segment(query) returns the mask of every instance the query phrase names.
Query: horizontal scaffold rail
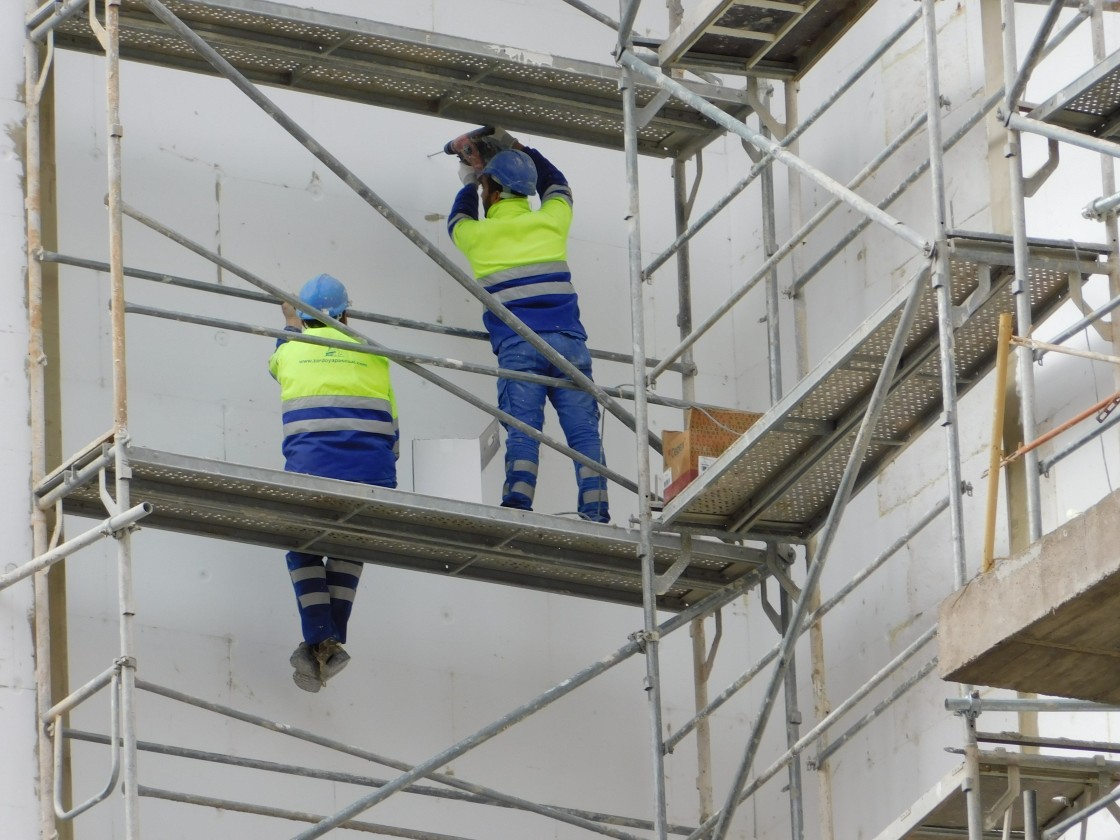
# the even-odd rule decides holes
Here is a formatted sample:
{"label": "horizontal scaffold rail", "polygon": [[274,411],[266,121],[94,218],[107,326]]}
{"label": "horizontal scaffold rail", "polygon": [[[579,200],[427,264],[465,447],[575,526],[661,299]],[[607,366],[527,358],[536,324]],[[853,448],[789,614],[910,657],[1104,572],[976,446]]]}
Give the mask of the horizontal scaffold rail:
{"label": "horizontal scaffold rail", "polygon": [[[129,447],[132,497],[155,507],[143,526],[288,550],[312,550],[352,560],[632,605],[642,604],[641,567],[637,554],[638,532],[614,526],[454,500],[135,447]],[[690,563],[673,585],[658,599],[658,607],[675,612],[746,576],[766,575],[765,551],[710,539],[692,538]],[[96,480],[73,490],[63,501],[63,513],[99,518],[105,517]],[[659,532],[652,540],[658,573],[665,573],[681,555],[681,536]],[[60,472],[35,489],[38,496],[48,494],[63,478]]]}
{"label": "horizontal scaffold rail", "polygon": [[[476,124],[498,124],[516,131],[618,149],[623,147],[623,120],[618,67],[501,46],[401,26],[259,0],[169,0],[165,5],[253,82]],[[209,74],[215,71],[138,0],[122,0],[120,15],[121,58]],[[668,102],[637,132],[640,152],[658,156],[688,156],[723,133],[711,120],[678,103]],[[98,54],[103,52],[84,15],[76,15],[57,26],[56,47]],[[694,92],[741,120],[751,113],[745,90],[703,83],[688,83]],[[656,86],[640,85],[636,92],[639,107],[650,103],[659,94]]]}
{"label": "horizontal scaffold rail", "polygon": [[[902,287],[697,479],[666,505],[661,518],[664,524],[706,524],[739,534],[784,534],[800,540],[812,535],[825,521],[908,290]],[[1009,237],[961,233],[950,238],[951,296],[955,311],[956,378],[958,395],[968,391],[995,363],[998,314],[1012,311],[1013,252]],[[927,287],[906,343],[906,349],[856,482],[856,492],[876,476],[940,414],[942,407],[935,290]],[[1067,297],[1071,274],[1083,277],[1104,271],[1105,246],[1031,241],[1029,283],[1034,324],[1040,322]]]}

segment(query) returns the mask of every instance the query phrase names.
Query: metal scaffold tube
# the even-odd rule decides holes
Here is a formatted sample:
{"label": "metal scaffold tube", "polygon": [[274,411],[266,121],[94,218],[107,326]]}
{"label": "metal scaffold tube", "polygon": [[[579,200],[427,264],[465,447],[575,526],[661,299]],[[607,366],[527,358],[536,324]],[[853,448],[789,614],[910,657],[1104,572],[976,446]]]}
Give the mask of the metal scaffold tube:
{"label": "metal scaffold tube", "polygon": [[[531,382],[568,390],[580,389],[578,385],[570,380],[468,362],[456,358],[435,356],[368,344],[353,345],[354,343],[222,319],[165,310],[134,304],[125,304],[127,313],[211,327],[219,329],[349,350],[356,352],[383,356],[399,363],[407,362],[440,367],[488,376]],[[682,408],[693,407],[693,403],[646,393],[647,402],[667,406]],[[606,392],[619,399],[634,399],[631,386],[605,387]]]}
{"label": "metal scaffold tube", "polygon": [[[278,300],[269,294],[208,282],[125,266],[124,271],[125,276],[183,288],[276,305]],[[407,329],[488,342],[490,337],[485,331],[420,321],[352,308],[347,310],[348,320],[365,321]],[[107,273],[109,269],[108,263],[45,251],[38,253],[38,261],[89,269]],[[592,358],[632,365],[632,355],[588,348]],[[685,366],[676,363],[671,369],[677,372],[685,372]],[[656,365],[660,360],[646,358],[647,367]]]}
{"label": "metal scaffold tube", "polygon": [[[1015,275],[1012,284],[1016,321],[1016,335],[1029,336],[1033,328],[1030,296],[1029,259],[1025,215],[1025,196],[1021,136],[1012,124],[1013,118],[1007,125],[1007,157],[1010,188],[1010,204]],[[1033,354],[1021,348],[1017,353],[1017,370],[1023,440],[1033,440],[1037,435]],[[1015,0],[1001,0],[1004,88],[1009,91],[1013,90],[1018,72],[1017,63]],[[1037,453],[1028,453],[1025,460],[1025,473],[1028,535],[1030,543],[1036,542],[1042,536],[1041,499]],[[1009,102],[1011,108],[1017,108],[1017,102]]]}
{"label": "metal scaffold tube", "polygon": [[[909,645],[846,700],[805,734],[791,744],[786,752],[756,777],[739,798],[742,802],[773,777],[784,767],[792,764],[805,749],[821,738],[832,725],[890,677],[932,640],[936,634],[936,625],[926,631]],[[923,676],[928,675],[934,665],[928,664],[917,672]],[[911,687],[916,683],[910,682],[907,687]]]}
{"label": "metal scaffold tube", "polygon": [[[552,687],[539,696],[497,720],[485,726],[433,757],[415,766],[376,792],[360,799],[298,836],[295,840],[312,840],[424,777],[474,748],[500,734],[519,722],[642,651],[643,639],[633,639],[614,652]],[[660,639],[688,624],[693,620],[729,603],[757,583],[757,577],[745,576],[666,621],[656,628],[655,635]],[[150,691],[155,688],[145,685]]]}
{"label": "metal scaffold tube", "polygon": [[18,581],[49,568],[77,551],[90,545],[105,537],[116,536],[152,512],[153,508],[149,503],[145,502],[104,520],[98,525],[55,548],[37,556],[31,561],[22,566],[0,576],[0,592]]}
{"label": "metal scaffold tube", "polygon": [[[759,149],[770,154],[778,161],[806,175],[828,192],[928,256],[934,247],[925,237],[782,147],[776,142],[763,136],[742,122],[726,114],[660,71],[647,65],[629,51],[624,51],[619,60],[625,68],[651,82]],[[722,317],[730,306],[726,304],[669,353],[649,375],[651,381],[655,380],[671,362],[676,361],[687,347],[693,344]],[[768,261],[762,268],[769,270]]]}
{"label": "metal scaffold tube", "polygon": [[[105,7],[106,94],[107,98],[109,248],[114,416],[114,435],[116,446],[116,504],[118,512],[130,508],[130,485],[127,448],[128,438],[128,399],[125,345],[125,308],[123,262],[122,142],[123,130],[120,114],[120,0],[107,0]],[[135,606],[132,576],[131,535],[127,529],[117,535],[117,592],[120,615],[119,633],[121,673],[120,682],[120,721],[123,741],[121,758],[124,807],[124,832],[126,840],[139,840],[140,835],[137,787],[137,769],[135,692],[136,664],[134,633]]]}
{"label": "metal scaffold tube", "polygon": [[[646,692],[649,715],[650,752],[654,801],[654,835],[661,840],[666,836],[666,803],[659,653],[660,645],[657,627],[654,556],[652,547],[650,469],[649,448],[641,444],[643,434],[639,431],[637,448],[639,556],[642,568],[643,620],[642,644],[646,663]],[[626,177],[628,193],[627,219],[632,345],[634,356],[635,411],[640,431],[648,428],[648,409],[645,398],[645,366],[642,362],[645,348],[643,279],[641,265],[640,207],[638,178],[637,126],[633,74],[624,70],[622,87]],[[638,5],[637,0],[622,0],[625,20]]]}
{"label": "metal scaffold tube", "polygon": [[[378,787],[387,783],[386,779],[333,770],[325,770],[234,755],[224,754],[138,740],[138,749],[143,752],[299,777],[367,787]],[[496,796],[467,792],[473,790],[487,790],[456,777],[435,774],[432,778],[446,784],[459,787],[452,790],[434,786],[412,785],[404,791],[411,794],[453,801],[514,809],[520,809],[522,800],[502,794]],[[537,806],[535,813],[550,817],[556,814],[568,815],[590,821],[584,826],[588,831],[599,832],[594,823],[618,827],[652,830],[652,821],[587,810],[553,806]],[[103,745],[111,744],[107,735],[78,730],[65,729],[64,736],[72,740]],[[347,754],[373,761],[373,756],[351,746],[340,744]],[[669,825],[668,830],[673,834],[688,835],[692,829],[681,825]]]}
{"label": "metal scaffold tube", "polygon": [[826,521],[822,528],[817,556],[810,567],[781,646],[757,716],[725,804],[718,814],[701,826],[700,832],[712,831],[712,840],[724,840],[740,796],[752,766],[787,666],[790,660],[790,653],[804,625],[810,593],[818,584],[839,524],[847,505],[861,464],[887,396],[922,298],[923,286],[920,273],[915,280],[902,312],[870,400],[860,425]]}
{"label": "metal scaffold tube", "polygon": [[[948,507],[948,498],[943,498],[902,535],[898,538],[867,566],[851,578],[841,589],[807,616],[802,633],[822,619],[850,593],[913,539]],[[697,726],[699,721],[705,719],[730,699],[776,658],[781,647],[780,643],[774,647],[716,698],[665,740],[666,748],[670,751]]]}
{"label": "metal scaffold tube", "polygon": [[[268,282],[215,253],[162,225],[134,208],[125,205],[124,211],[129,216],[217,265],[276,297],[313,314],[320,320],[376,350],[383,349],[381,345],[351,327],[308,305],[290,293]],[[635,493],[635,484],[579,452],[553,440],[516,417],[491,406],[472,393],[414,363],[403,361],[399,364],[404,368],[490,415],[515,428],[598,473],[610,478]]]}
{"label": "metal scaffold tube", "polygon": [[924,41],[926,56],[927,107],[931,186],[931,194],[937,243],[931,279],[937,298],[941,384],[943,413],[941,423],[945,431],[947,476],[949,485],[951,544],[955,585],[959,590],[967,578],[966,554],[964,541],[963,508],[960,490],[962,486],[954,331],[952,319],[951,280],[947,233],[948,229],[940,107],[941,101],[935,0],[922,0]]}
{"label": "metal scaffold tube", "polygon": [[[778,147],[790,149],[793,154],[798,154],[793,147],[799,137],[832,107],[834,103],[845,93],[872,67],[876,65],[889,48],[897,42],[920,17],[920,10],[914,12],[874,50],[864,57],[863,61],[802,121],[778,141]],[[775,158],[767,152],[757,163],[753,164],[747,175],[736,184],[692,225],[684,232],[677,231],[677,238],[667,249],[652,260],[643,271],[647,278],[698,233],[765,170],[770,167]],[[795,120],[795,111],[787,108],[787,125]]]}
{"label": "metal scaffold tube", "polygon": [[[635,431],[635,421],[632,415],[608,395],[594,382],[554,349],[492,295],[453,262],[401,215],[386,203],[367,185],[266,96],[231,64],[158,0],[143,0],[154,15],[178,34],[220,74],[226,78],[361,197],[367,204],[379,213],[501,321],[530,344],[552,364],[580,385],[598,401],[601,406],[629,428]],[[649,443],[660,453],[660,440],[653,436]]]}

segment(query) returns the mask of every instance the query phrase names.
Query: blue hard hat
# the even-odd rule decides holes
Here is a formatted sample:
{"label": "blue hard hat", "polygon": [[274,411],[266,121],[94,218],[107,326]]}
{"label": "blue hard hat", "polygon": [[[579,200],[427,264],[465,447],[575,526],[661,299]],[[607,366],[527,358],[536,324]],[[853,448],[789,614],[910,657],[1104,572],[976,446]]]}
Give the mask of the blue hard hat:
{"label": "blue hard hat", "polygon": [[[325,312],[333,318],[338,318],[349,308],[349,300],[345,286],[336,278],[328,274],[320,274],[305,283],[299,293],[299,299],[310,306]],[[315,316],[302,311],[298,311],[299,318],[306,321],[317,320]]]}
{"label": "blue hard hat", "polygon": [[536,193],[537,173],[532,157],[520,150],[503,150],[493,157],[483,170],[482,174],[491,176],[505,191],[519,195],[528,196]]}

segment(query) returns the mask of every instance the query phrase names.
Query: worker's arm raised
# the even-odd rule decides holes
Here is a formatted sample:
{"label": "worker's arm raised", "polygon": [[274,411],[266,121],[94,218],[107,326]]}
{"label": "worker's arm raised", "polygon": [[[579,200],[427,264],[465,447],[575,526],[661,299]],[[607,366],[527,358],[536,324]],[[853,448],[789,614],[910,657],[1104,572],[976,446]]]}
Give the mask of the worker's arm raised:
{"label": "worker's arm raised", "polygon": [[537,171],[537,191],[542,204],[553,199],[559,199],[571,206],[573,202],[572,193],[566,178],[560,170],[556,167],[536,149],[518,144],[521,151],[525,152],[532,159]]}

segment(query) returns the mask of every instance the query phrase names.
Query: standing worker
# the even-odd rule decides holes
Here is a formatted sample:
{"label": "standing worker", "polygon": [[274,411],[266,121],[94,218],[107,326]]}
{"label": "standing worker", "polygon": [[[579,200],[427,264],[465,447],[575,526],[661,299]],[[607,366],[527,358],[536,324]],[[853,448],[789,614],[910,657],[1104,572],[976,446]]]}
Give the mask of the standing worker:
{"label": "standing worker", "polygon": [[[586,345],[587,334],[580,321],[578,301],[566,260],[568,234],[572,219],[572,193],[564,175],[538,151],[524,146],[500,128],[485,136],[486,140],[501,148],[480,170],[463,163],[459,172],[464,185],[455,198],[447,226],[454,243],[468,258],[474,275],[484,288],[581,372],[591,378],[591,358]],[[537,430],[543,429],[545,397],[553,404],[569,446],[597,463],[605,463],[599,427],[599,408],[593,396],[581,389],[562,388],[502,378],[498,380],[498,407]],[[506,472],[502,506],[531,510],[537,481],[540,442],[507,425]],[[500,368],[562,378],[566,375],[488,310],[482,317]],[[592,521],[609,522],[606,478],[576,462],[579,516]],[[540,195],[541,206],[534,211],[527,196]],[[479,220],[479,186],[485,218]]]}
{"label": "standing worker", "polygon": [[[288,471],[394,488],[399,437],[396,407],[386,357],[298,341],[278,340],[268,368],[281,387],[285,466]],[[351,656],[342,648],[363,563],[295,551],[287,553],[287,563],[296,595],[304,640],[290,656],[294,681],[302,690],[316,692],[347,665]],[[346,324],[349,295],[340,280],[322,273],[302,286],[298,299]],[[338,341],[358,343],[355,339],[285,302],[282,307],[287,330]]]}

